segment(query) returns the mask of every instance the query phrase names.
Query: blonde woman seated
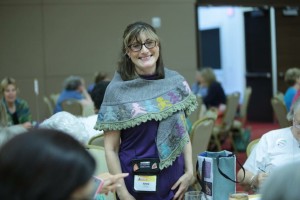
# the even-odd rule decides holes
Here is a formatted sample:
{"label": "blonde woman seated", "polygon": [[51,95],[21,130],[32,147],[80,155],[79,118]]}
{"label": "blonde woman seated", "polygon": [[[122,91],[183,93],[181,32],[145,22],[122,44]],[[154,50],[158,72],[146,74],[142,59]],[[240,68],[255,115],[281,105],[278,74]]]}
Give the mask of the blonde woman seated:
{"label": "blonde woman seated", "polygon": [[[32,118],[30,110],[27,102],[23,99],[17,97],[18,92],[18,88],[15,79],[9,77],[5,77],[1,82],[1,93],[3,97],[1,101],[5,108],[6,118],[7,116],[6,126],[18,125],[20,124],[25,128],[31,128],[32,124],[31,123]],[[5,113],[1,113],[2,116]]]}
{"label": "blonde woman seated", "polygon": [[[246,190],[250,189],[254,190],[259,189],[263,182],[267,179],[269,174],[273,173],[273,170],[278,167],[293,162],[300,161],[300,99],[294,103],[290,111],[287,116],[288,121],[293,121],[293,125],[290,127],[280,129],[271,131],[263,135],[255,148],[251,153],[249,157],[245,162],[244,167],[246,171],[244,180],[241,184]],[[244,174],[241,169],[238,173],[238,179],[242,181]]]}

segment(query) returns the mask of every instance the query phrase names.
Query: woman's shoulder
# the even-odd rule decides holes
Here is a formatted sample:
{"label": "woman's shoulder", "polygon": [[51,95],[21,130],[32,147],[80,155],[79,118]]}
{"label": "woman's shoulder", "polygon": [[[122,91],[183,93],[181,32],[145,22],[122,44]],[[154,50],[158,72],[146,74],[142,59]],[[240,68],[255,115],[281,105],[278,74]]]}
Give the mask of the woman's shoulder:
{"label": "woman's shoulder", "polygon": [[261,137],[267,139],[265,140],[275,139],[287,136],[290,134],[287,134],[291,132],[291,128],[289,127],[285,128],[284,128],[272,130],[266,133]]}
{"label": "woman's shoulder", "polygon": [[16,104],[21,105],[28,105],[28,103],[25,99],[19,98],[16,99]]}
{"label": "woman's shoulder", "polygon": [[293,87],[289,87],[286,91],[285,95],[292,95],[297,93],[297,90]]}

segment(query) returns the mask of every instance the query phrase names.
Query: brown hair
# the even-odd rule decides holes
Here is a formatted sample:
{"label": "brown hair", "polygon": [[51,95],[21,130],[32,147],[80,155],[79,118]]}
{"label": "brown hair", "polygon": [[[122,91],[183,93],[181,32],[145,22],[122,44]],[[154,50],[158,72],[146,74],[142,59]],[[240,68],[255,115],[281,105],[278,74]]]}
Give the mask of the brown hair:
{"label": "brown hair", "polygon": [[158,79],[163,79],[165,75],[164,72],[164,68],[161,50],[161,45],[158,37],[154,28],[150,25],[146,23],[142,22],[134,22],[136,23],[129,24],[126,28],[123,34],[123,40],[121,57],[120,61],[118,65],[118,71],[120,74],[122,79],[125,81],[134,79],[136,76],[135,66],[134,64],[128,56],[127,53],[128,47],[132,42],[137,41],[141,42],[139,37],[141,33],[145,33],[150,39],[155,40],[158,44],[160,51],[160,53],[158,59],[156,63],[156,74],[158,75]]}
{"label": "brown hair", "polygon": [[212,85],[210,84],[216,81],[216,77],[212,68],[208,67],[204,68],[203,67],[200,71],[199,69],[199,72],[201,75],[206,81],[208,85],[208,86]]}

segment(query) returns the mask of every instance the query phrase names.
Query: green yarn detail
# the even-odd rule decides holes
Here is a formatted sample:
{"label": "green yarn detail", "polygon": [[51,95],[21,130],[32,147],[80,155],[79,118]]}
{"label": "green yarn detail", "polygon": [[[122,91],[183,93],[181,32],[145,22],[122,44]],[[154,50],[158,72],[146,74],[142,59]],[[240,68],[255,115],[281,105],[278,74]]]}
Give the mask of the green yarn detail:
{"label": "green yarn detail", "polygon": [[187,115],[191,115],[191,112],[195,111],[198,105],[196,98],[196,96],[192,94],[190,94],[190,95],[180,102],[160,112],[156,113],[147,113],[138,117],[126,120],[126,121],[113,122],[109,123],[105,122],[99,122],[98,120],[94,128],[94,129],[98,130],[102,130],[106,131],[111,130],[122,130],[130,128],[141,124],[142,123],[152,120],[161,121],[164,119],[168,118],[170,116],[174,113],[184,110]]}

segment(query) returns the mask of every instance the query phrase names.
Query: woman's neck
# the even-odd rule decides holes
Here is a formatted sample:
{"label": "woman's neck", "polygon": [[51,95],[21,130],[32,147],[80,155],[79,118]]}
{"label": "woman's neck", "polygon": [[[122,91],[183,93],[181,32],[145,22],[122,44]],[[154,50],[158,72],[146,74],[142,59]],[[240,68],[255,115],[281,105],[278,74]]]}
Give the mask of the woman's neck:
{"label": "woman's neck", "polygon": [[8,107],[8,109],[10,113],[14,113],[16,111],[16,107],[14,102],[6,102]]}

